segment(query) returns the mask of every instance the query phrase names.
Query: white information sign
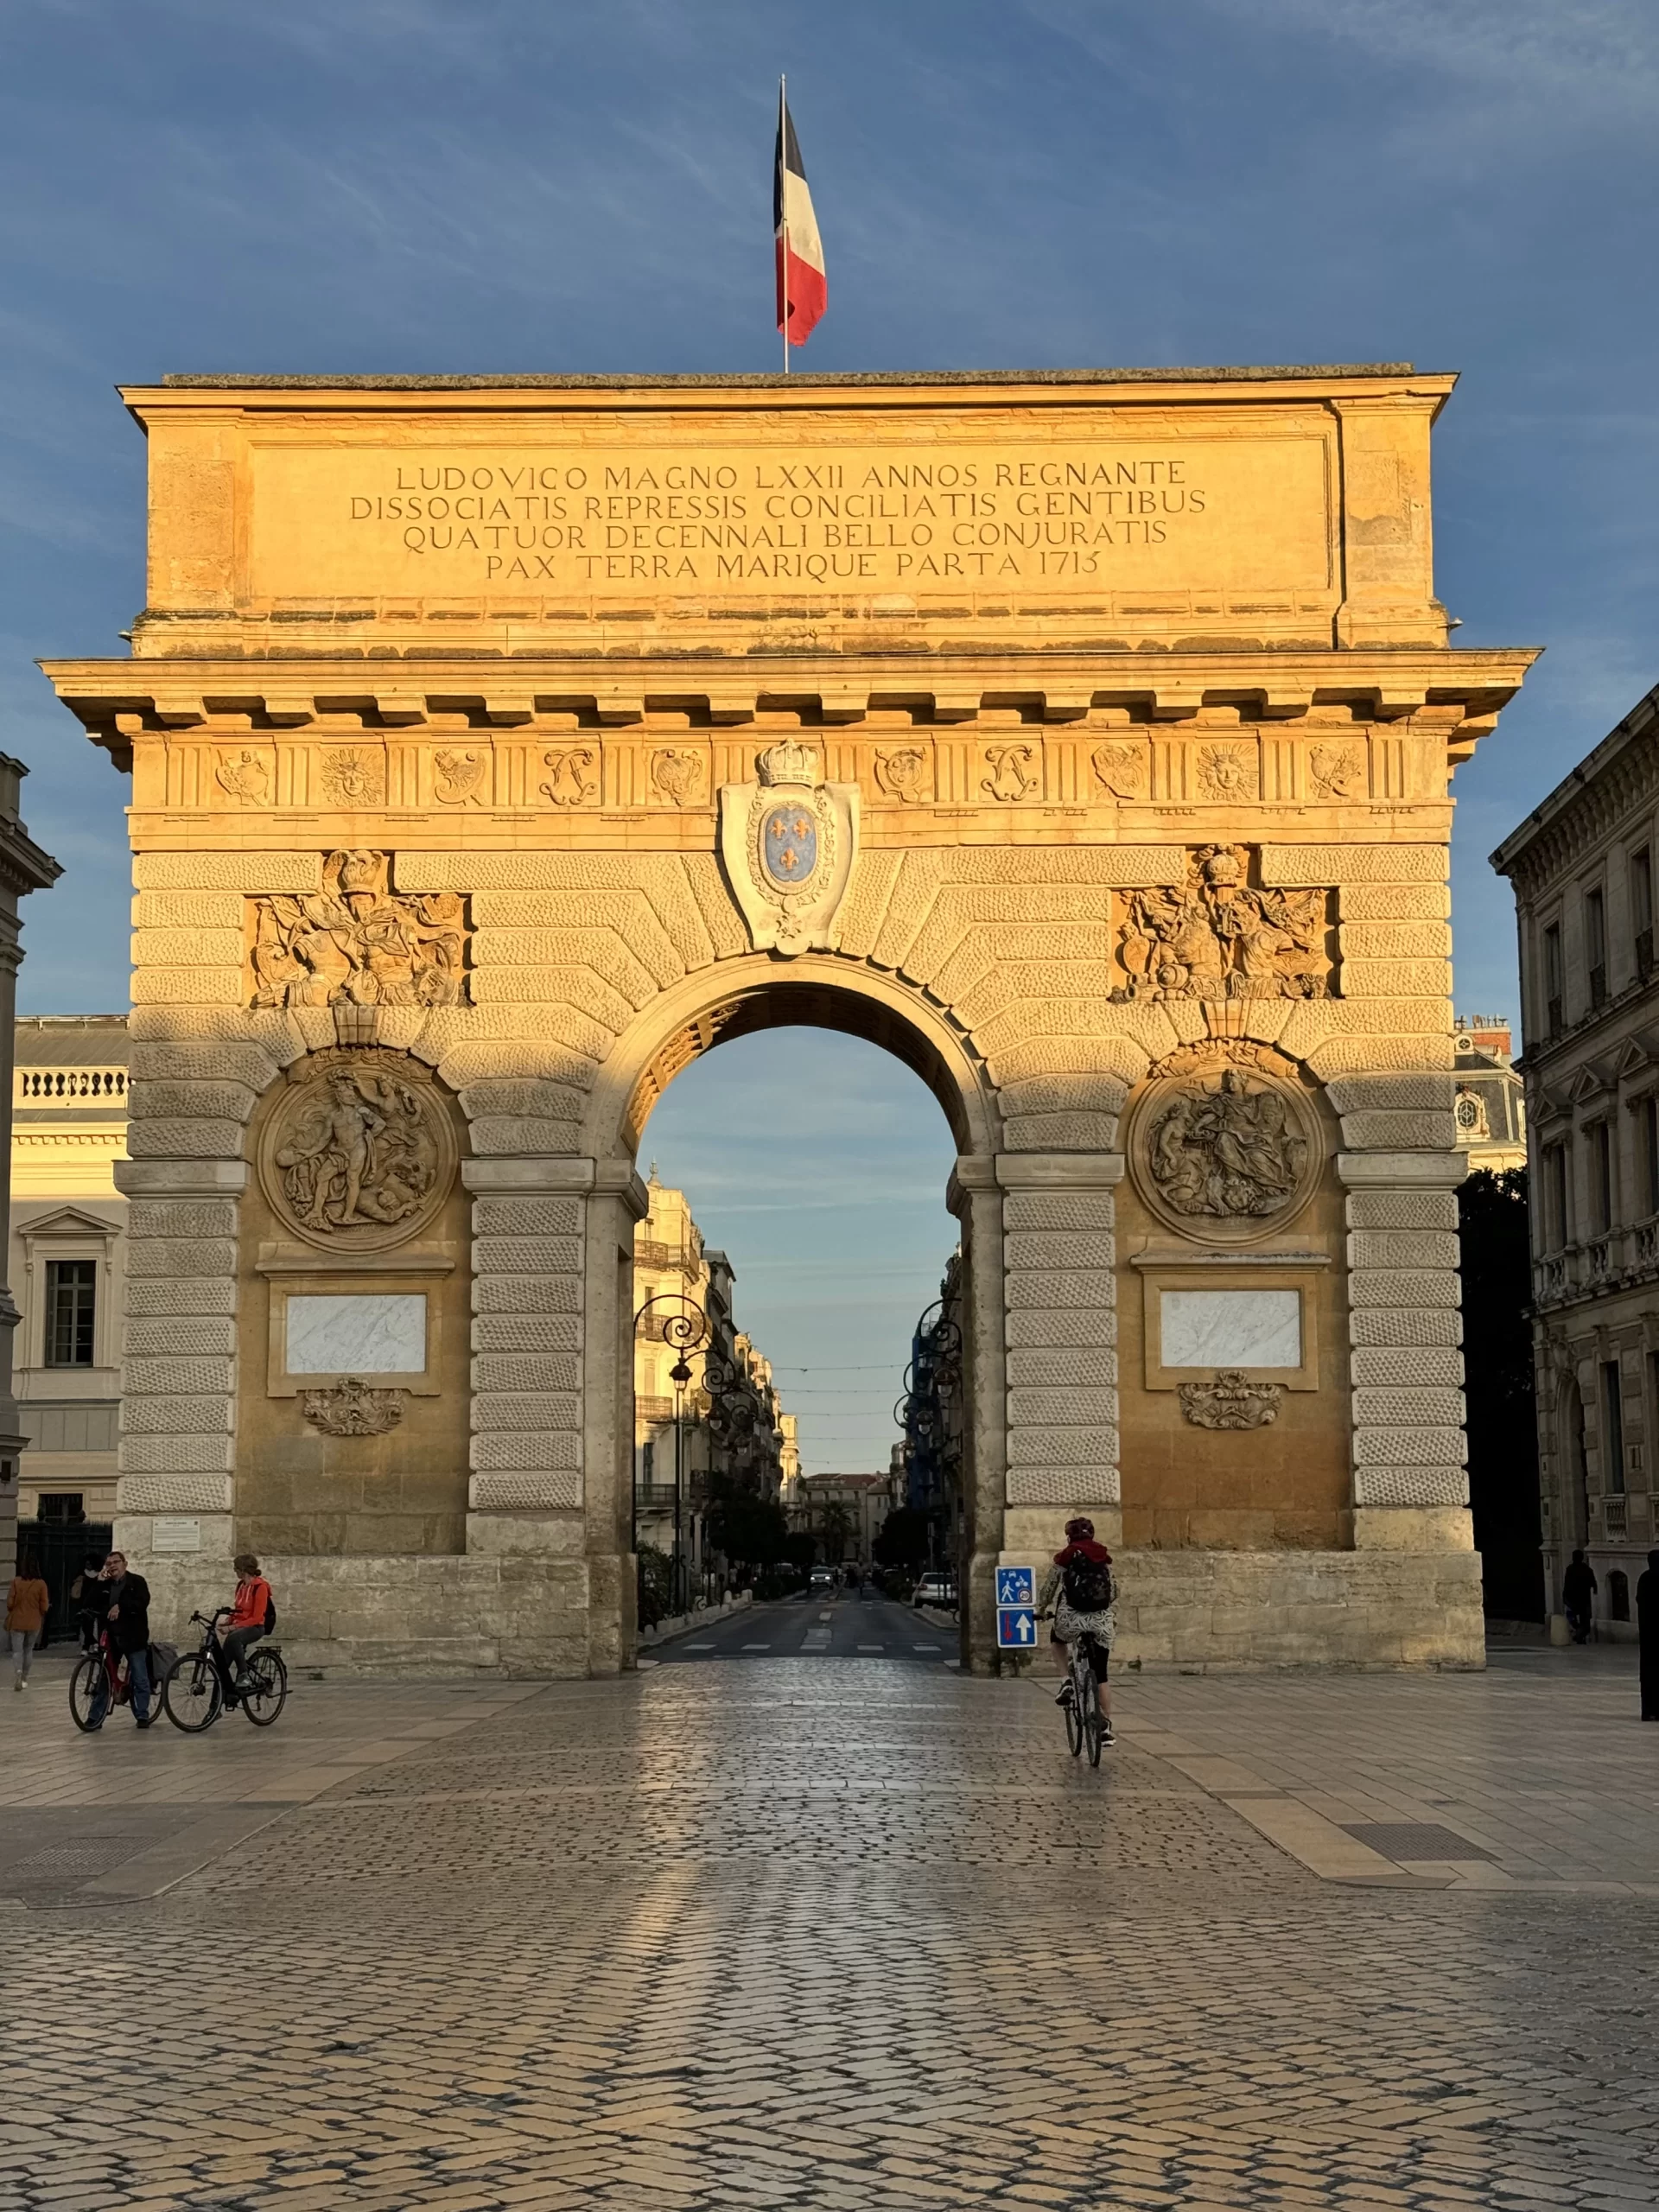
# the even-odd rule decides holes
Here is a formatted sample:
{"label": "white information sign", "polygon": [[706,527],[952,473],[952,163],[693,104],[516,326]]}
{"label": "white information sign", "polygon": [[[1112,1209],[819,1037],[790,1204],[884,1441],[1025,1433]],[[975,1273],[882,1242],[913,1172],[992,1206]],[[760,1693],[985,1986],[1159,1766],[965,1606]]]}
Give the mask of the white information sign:
{"label": "white information sign", "polygon": [[197,1553],[201,1549],[200,1522],[196,1517],[156,1516],[151,1523],[151,1547],[154,1552],[175,1554]]}

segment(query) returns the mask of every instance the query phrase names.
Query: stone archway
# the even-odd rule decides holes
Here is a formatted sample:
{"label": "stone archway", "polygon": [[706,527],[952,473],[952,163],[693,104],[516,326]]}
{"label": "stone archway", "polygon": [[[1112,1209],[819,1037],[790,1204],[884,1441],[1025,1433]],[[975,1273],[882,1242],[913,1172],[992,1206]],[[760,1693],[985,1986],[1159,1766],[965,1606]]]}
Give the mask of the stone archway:
{"label": "stone archway", "polygon": [[[1193,1663],[1479,1662],[1480,1608],[1463,1471],[1446,881],[1449,779],[1523,678],[1529,653],[1452,649],[1430,570],[1428,433],[1452,379],[1370,368],[909,378],[180,379],[126,396],[151,439],[150,603],[124,659],[48,664],[56,690],[133,784],[135,915],[129,1342],[119,1538],[168,1605],[216,1589],[249,1503],[237,1408],[272,1389],[266,1276],[238,1262],[252,1224],[245,1132],[263,1096],[313,1055],[391,1051],[430,1068],[465,1117],[469,1265],[444,1277],[446,1342],[468,1336],[465,1536],[375,1558],[295,1554],[284,1632],[307,1663],[603,1672],[631,1657],[616,1425],[634,1135],[677,1065],[751,1024],[802,1017],[874,1038],[922,1073],[951,1122],[976,1309],[974,1664],[994,1659],[989,1566],[1040,1560],[1071,1508],[1119,1512],[1120,1326],[1131,1268],[1117,1236],[1127,1100],[1192,1051],[1277,1055],[1318,1086],[1325,1179],[1303,1225],[1346,1300],[1314,1383],[1334,1504],[1315,1530],[1131,1520],[1124,1653]],[[1229,1225],[1176,1205],[1160,1225],[1189,1274]],[[1184,1382],[1214,1408],[1235,1389],[1201,1361],[1151,1394],[1173,1436]],[[1248,1211],[1248,1175],[1216,1186]]]}

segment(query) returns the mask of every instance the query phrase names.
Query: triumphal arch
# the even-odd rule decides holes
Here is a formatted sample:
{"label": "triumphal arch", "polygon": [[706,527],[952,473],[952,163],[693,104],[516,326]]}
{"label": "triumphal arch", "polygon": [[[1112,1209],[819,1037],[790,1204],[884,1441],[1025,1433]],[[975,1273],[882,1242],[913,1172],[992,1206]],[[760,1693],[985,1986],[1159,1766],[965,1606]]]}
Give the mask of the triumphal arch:
{"label": "triumphal arch", "polygon": [[1453,379],[1393,366],[922,377],[178,378],[124,396],[149,438],[149,585],[127,658],[49,664],[55,689],[132,785],[135,903],[130,1292],[119,1532],[170,1613],[223,1591],[233,1548],[258,1548],[283,1599],[285,1639],[315,1664],[584,1673],[631,1661],[631,1249],[638,1141],[657,1096],[693,1056],[766,1024],[813,1022],[877,1040],[920,1072],[950,1122],[966,1265],[969,1659],[990,1663],[994,1565],[1040,1557],[1083,1507],[1121,1550],[1123,1653],[1181,1663],[1479,1662],[1480,1600],[1464,1480],[1447,921],[1448,779],[1522,680],[1528,652],[1452,649],[1431,574],[1429,432]]}

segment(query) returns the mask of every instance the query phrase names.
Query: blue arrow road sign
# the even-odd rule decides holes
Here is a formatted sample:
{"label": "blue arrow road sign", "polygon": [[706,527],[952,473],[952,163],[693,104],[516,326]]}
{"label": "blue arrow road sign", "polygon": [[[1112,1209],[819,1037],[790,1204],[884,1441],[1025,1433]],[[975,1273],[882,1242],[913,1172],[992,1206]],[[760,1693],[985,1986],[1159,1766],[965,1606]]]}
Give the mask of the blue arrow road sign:
{"label": "blue arrow road sign", "polygon": [[1029,1605],[1010,1606],[999,1606],[997,1610],[998,1643],[1000,1649],[1033,1649],[1037,1639],[1034,1608]]}
{"label": "blue arrow road sign", "polygon": [[996,1573],[996,1603],[999,1607],[1034,1605],[1034,1570],[1028,1567],[1000,1567]]}

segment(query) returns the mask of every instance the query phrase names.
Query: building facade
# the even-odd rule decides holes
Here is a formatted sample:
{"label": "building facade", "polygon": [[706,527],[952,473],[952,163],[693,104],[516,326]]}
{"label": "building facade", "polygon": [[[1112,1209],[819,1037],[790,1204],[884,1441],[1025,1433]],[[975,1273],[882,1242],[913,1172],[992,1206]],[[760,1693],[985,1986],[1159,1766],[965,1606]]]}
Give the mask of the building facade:
{"label": "building facade", "polygon": [[792,1530],[812,1537],[817,1560],[825,1565],[870,1566],[874,1543],[890,1510],[905,1501],[904,1472],[897,1465],[884,1473],[825,1473],[803,1475],[792,1487],[790,1510]]}
{"label": "building facade", "polygon": [[1632,1592],[1659,1524],[1659,972],[1654,949],[1654,865],[1659,851],[1659,688],[1648,695],[1497,850],[1492,865],[1511,880],[1516,899],[1522,976],[1524,1082],[1530,1135],[1535,1373],[1545,1569],[1550,1613],[1562,1613],[1561,1575],[1574,1548],[1585,1548],[1598,1578],[1597,1619],[1603,1634],[1634,1636]]}
{"label": "building facade", "polygon": [[1505,1172],[1527,1166],[1524,1083],[1512,1062],[1510,1024],[1503,1016],[1458,1017],[1453,1032],[1455,1089],[1453,1113],[1459,1146],[1465,1152],[1471,1171]]}
{"label": "building facade", "polygon": [[649,1203],[634,1160],[656,1099],[691,1058],[760,1027],[812,1023],[880,1043],[923,1075],[953,1131],[963,1262],[964,1659],[995,1665],[994,1569],[1052,1553],[1070,1513],[1086,1510],[1125,1555],[1122,1648],[1154,1663],[1480,1663],[1484,1648],[1461,1424],[1447,892],[1448,781],[1524,678],[1528,652],[1453,648],[1433,581],[1429,432],[1454,380],[1391,364],[1340,369],[716,379],[175,379],[125,396],[150,442],[149,588],[126,658],[48,663],[58,694],[132,784],[136,918],[129,1267],[119,1527],[169,1615],[216,1588],[240,1542],[278,1560],[289,1644],[308,1664],[607,1672],[632,1659],[632,1227]]}

